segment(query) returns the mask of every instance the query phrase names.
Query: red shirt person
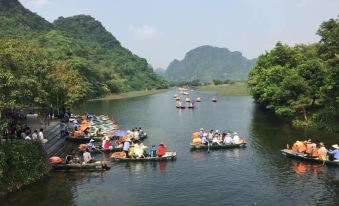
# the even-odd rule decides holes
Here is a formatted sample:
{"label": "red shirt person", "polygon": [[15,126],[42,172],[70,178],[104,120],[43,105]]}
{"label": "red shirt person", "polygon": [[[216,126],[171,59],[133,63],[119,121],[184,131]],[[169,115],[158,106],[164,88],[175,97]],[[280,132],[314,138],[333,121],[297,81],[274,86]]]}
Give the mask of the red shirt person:
{"label": "red shirt person", "polygon": [[158,146],[157,152],[157,156],[161,157],[165,155],[166,153],[166,145],[162,143],[161,142]]}

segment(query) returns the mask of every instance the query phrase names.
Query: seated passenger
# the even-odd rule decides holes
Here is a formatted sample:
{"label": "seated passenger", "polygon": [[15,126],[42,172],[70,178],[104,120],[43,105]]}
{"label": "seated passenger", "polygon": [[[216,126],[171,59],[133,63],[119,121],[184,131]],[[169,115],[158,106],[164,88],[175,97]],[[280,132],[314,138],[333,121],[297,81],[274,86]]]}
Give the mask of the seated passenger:
{"label": "seated passenger", "polygon": [[311,142],[311,139],[310,139],[306,141],[304,141],[304,143],[306,147],[306,154],[309,155],[310,155],[311,152],[314,146],[315,146],[314,143]]}
{"label": "seated passenger", "polygon": [[131,145],[131,141],[128,137],[124,142],[123,147],[123,151],[126,153],[126,157],[130,157],[128,156],[129,154],[129,150]]}
{"label": "seated passenger", "polygon": [[136,129],[138,128],[134,129],[134,134],[133,132],[134,138],[135,140],[139,140],[140,135],[138,130]]}
{"label": "seated passenger", "polygon": [[137,158],[142,158],[146,157],[144,155],[144,149],[146,148],[143,144],[142,142],[139,146],[139,144],[135,144],[134,147],[134,156]]}
{"label": "seated passenger", "polygon": [[298,153],[304,153],[306,151],[306,147],[304,143],[305,142],[300,141],[296,141],[293,145],[292,150],[293,152]]}
{"label": "seated passenger", "polygon": [[208,133],[208,140],[211,141],[212,141],[214,134],[213,130],[209,130],[211,131]]}
{"label": "seated passenger", "polygon": [[95,142],[92,138],[89,143],[86,144],[88,149],[91,150],[95,149],[95,145],[94,142]]}
{"label": "seated passenger", "polygon": [[223,142],[225,143],[223,144],[233,144],[233,140],[230,133],[227,133],[225,137]]}
{"label": "seated passenger", "polygon": [[157,152],[157,156],[160,157],[164,156],[166,153],[166,147],[164,143],[160,143],[158,146]]}
{"label": "seated passenger", "polygon": [[90,154],[88,149],[86,149],[86,150],[83,154],[83,158],[85,163],[93,163],[94,161],[94,160],[91,156],[91,154]]}
{"label": "seated passenger", "polygon": [[338,144],[332,145],[332,147],[336,149],[332,150],[330,150],[329,149],[328,154],[330,154],[331,159],[335,161],[339,161],[339,148]]}
{"label": "seated passenger", "polygon": [[66,164],[79,164],[80,162],[80,160],[78,156],[74,154],[70,154],[72,155],[67,155],[66,158]]}
{"label": "seated passenger", "polygon": [[327,147],[325,147],[323,142],[320,142],[319,145],[320,148],[318,149],[319,159],[323,160],[327,160],[327,152],[328,152],[326,148]]}
{"label": "seated passenger", "polygon": [[233,139],[234,144],[240,144],[241,141],[239,136],[238,136],[237,132],[232,133],[234,134]]}
{"label": "seated passenger", "polygon": [[135,152],[135,145],[132,143],[129,149],[128,153],[128,157],[133,158],[134,158]]}
{"label": "seated passenger", "polygon": [[209,135],[206,133],[204,133],[202,139],[202,144],[207,145],[208,145],[209,140],[208,140],[207,136]]}
{"label": "seated passenger", "polygon": [[156,157],[156,146],[154,145],[152,145],[150,151],[150,157]]}
{"label": "seated passenger", "polygon": [[202,127],[199,132],[199,136],[202,138],[204,134],[204,129]]}
{"label": "seated passenger", "polygon": [[105,149],[112,149],[112,146],[110,142],[110,138],[109,137],[105,137],[105,138],[102,143],[102,148]]}
{"label": "seated passenger", "polygon": [[212,140],[212,144],[216,144],[221,145],[219,141],[218,136],[214,136]]}

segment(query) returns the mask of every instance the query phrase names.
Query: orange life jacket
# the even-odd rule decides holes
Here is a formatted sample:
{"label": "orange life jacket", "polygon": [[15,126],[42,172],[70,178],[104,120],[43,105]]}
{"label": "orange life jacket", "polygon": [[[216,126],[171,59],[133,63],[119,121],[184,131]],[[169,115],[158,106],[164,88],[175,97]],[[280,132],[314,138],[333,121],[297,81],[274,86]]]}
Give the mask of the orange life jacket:
{"label": "orange life jacket", "polygon": [[124,152],[116,152],[112,154],[112,157],[119,158],[126,158],[126,153]]}
{"label": "orange life jacket", "polygon": [[57,156],[52,156],[54,157],[49,158],[49,162],[52,164],[61,164],[62,163],[62,159],[61,158]]}
{"label": "orange life jacket", "polygon": [[192,139],[200,137],[199,136],[199,132],[193,132],[192,135]]}
{"label": "orange life jacket", "polygon": [[199,138],[196,138],[192,139],[192,144],[202,144],[202,139],[198,137]]}

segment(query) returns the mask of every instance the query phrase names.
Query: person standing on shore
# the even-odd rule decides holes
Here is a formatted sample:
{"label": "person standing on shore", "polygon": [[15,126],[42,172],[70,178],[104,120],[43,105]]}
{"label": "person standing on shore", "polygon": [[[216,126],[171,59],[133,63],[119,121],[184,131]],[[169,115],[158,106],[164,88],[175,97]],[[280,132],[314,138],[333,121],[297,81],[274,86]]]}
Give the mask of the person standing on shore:
{"label": "person standing on shore", "polygon": [[32,140],[38,140],[38,132],[39,131],[35,130],[34,131],[32,134]]}
{"label": "person standing on shore", "polygon": [[47,153],[47,146],[46,148],[47,139],[44,138],[43,129],[41,128],[38,134],[38,138],[42,143],[44,149]]}

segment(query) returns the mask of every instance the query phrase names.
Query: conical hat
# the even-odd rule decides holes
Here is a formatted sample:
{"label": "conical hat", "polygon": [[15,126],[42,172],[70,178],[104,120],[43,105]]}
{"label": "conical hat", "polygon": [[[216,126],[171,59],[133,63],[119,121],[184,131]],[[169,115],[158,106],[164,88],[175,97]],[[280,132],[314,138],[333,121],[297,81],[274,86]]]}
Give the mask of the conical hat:
{"label": "conical hat", "polygon": [[331,146],[334,148],[339,149],[339,148],[338,144],[335,144]]}

